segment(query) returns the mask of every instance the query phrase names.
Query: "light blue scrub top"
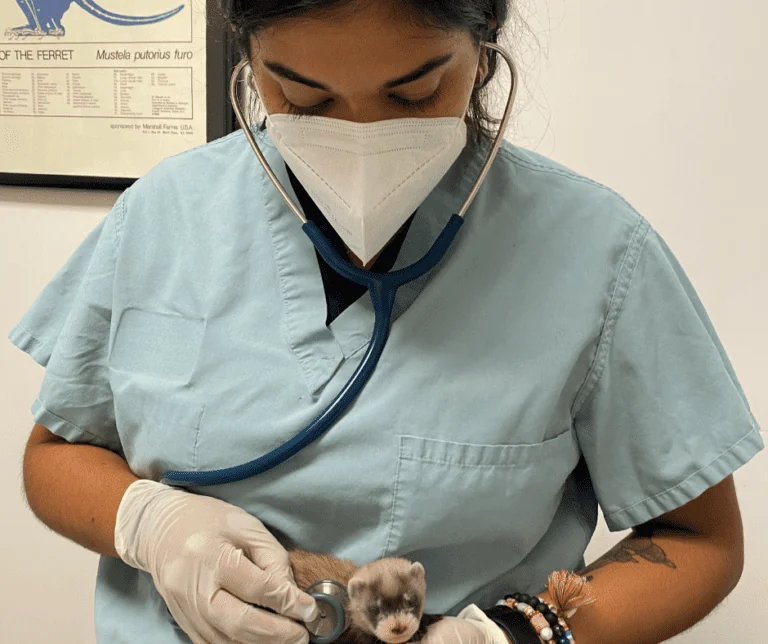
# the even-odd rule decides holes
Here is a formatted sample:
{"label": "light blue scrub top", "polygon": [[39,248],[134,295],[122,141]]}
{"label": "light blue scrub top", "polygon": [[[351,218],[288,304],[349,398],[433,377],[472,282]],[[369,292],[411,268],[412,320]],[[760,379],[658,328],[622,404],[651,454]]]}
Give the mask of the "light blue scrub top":
{"label": "light blue scrub top", "polygon": [[[599,503],[611,531],[626,529],[685,504],[750,460],[764,446],[747,400],[699,299],[674,256],[645,219],[617,193],[538,154],[505,142],[448,255],[432,274],[401,290],[390,341],[374,375],[353,406],[327,434],[278,468],[241,483],[197,490],[244,508],[264,522],[284,545],[330,553],[362,563],[387,555],[403,555],[424,563],[428,585],[427,612],[454,615],[471,602],[487,608],[508,591],[541,591],[551,570],[579,568],[596,524]],[[159,480],[165,470],[206,470],[231,466],[265,454],[306,426],[336,395],[361,360],[375,319],[367,294],[326,328],[326,302],[315,250],[240,132],[164,161],[119,197],[114,209],[86,239],[12,331],[9,339],[46,368],[33,419],[69,441],[102,446],[122,454],[137,476]],[[99,644],[167,644],[190,641],[172,624],[149,575],[102,556],[96,584],[96,630]],[[415,216],[395,270],[421,258],[468,195],[486,157],[467,148]],[[280,154],[263,131],[258,142],[286,190],[296,200]]]}

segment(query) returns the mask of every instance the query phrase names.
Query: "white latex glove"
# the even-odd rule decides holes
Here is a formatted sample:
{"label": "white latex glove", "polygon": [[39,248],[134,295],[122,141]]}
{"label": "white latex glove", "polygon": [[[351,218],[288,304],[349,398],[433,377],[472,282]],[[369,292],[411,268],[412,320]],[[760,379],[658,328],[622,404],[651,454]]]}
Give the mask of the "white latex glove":
{"label": "white latex glove", "polygon": [[446,616],[429,627],[426,634],[421,640],[420,644],[510,644],[509,639],[499,626],[494,622],[475,604],[471,604],[460,611],[457,617]]}
{"label": "white latex glove", "polygon": [[[118,509],[115,533],[115,548],[121,559],[130,566],[150,573],[172,616],[194,644],[229,644],[235,642],[245,644],[308,644],[309,634],[305,626],[292,620],[312,621],[319,613],[315,600],[296,586],[287,552],[260,521],[241,509],[214,498],[191,493],[150,480],[139,480],[129,486]],[[277,615],[255,607],[250,604],[271,608]]]}

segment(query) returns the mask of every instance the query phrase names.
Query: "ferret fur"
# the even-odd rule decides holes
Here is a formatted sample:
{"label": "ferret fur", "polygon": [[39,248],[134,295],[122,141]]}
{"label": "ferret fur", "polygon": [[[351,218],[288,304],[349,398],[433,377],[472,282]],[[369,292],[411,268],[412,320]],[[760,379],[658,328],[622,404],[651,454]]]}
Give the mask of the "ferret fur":
{"label": "ferret fur", "polygon": [[400,644],[419,641],[431,625],[442,618],[438,615],[425,615],[426,586],[424,567],[419,563],[414,563],[402,558],[382,558],[358,568],[351,560],[340,559],[329,555],[299,550],[290,550],[289,555],[295,581],[298,587],[303,590],[319,580],[332,579],[346,586],[349,594],[348,618],[349,626],[337,642],[341,644]]}

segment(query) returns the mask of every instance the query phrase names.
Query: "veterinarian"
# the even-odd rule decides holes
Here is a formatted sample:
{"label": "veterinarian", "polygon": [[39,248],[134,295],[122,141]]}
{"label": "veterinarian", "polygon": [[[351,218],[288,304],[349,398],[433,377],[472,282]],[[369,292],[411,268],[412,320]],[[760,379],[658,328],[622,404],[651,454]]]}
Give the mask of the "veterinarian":
{"label": "veterinarian", "polygon": [[[743,568],[743,529],[731,474],[764,447],[744,393],[698,297],[672,252],[644,217],[613,190],[504,140],[445,255],[432,271],[399,288],[388,342],[369,381],[327,431],[278,465],[250,478],[186,489],[163,482],[166,473],[222,471],[268,454],[312,424],[354,376],[372,337],[376,312],[365,286],[335,272],[268,174],[242,131],[162,162],[123,194],[10,333],[11,340],[46,368],[24,463],[24,484],[32,511],[54,530],[101,555],[96,588],[96,630],[98,643],[305,644],[318,605],[292,581],[285,548],[296,547],[366,562],[385,556],[405,556],[425,565],[428,612],[449,616],[428,629],[425,644],[490,644],[551,642],[650,644],[668,639],[704,618],[736,586]],[[490,47],[513,22],[514,9],[501,0],[390,1],[239,0],[223,7],[251,67],[254,102],[263,110],[250,131],[287,195],[351,267],[375,274],[407,269],[427,255],[472,193],[495,143],[488,94],[506,64],[501,51]],[[552,615],[548,576],[559,569],[587,574],[594,602],[544,629],[533,617]],[[628,537],[585,570],[584,553],[596,526],[599,506],[611,531],[633,529]],[[495,606],[506,595],[514,595],[528,607]]]}

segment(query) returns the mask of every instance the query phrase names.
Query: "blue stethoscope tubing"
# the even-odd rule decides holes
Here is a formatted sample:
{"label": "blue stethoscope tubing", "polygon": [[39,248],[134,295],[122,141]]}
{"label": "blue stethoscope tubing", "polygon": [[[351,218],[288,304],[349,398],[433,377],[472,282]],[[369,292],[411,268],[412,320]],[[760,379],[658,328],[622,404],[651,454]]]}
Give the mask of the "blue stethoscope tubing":
{"label": "blue stethoscope tubing", "polygon": [[400,287],[421,277],[433,269],[446,255],[464,222],[464,216],[483,183],[498,152],[512,112],[518,87],[516,65],[509,53],[496,44],[484,42],[485,46],[498,51],[509,65],[512,75],[512,86],[496,140],[471,193],[458,214],[454,214],[425,257],[411,266],[388,273],[377,273],[358,268],[342,257],[314,223],[307,220],[280,183],[260,149],[246,120],[238,97],[237,87],[240,76],[250,61],[244,58],[236,67],[230,79],[230,99],[237,118],[246,137],[270,178],[287,203],[303,223],[302,229],[326,262],[337,272],[356,283],[367,287],[373,304],[375,319],[373,334],[366,353],[352,377],[330,404],[308,426],[286,442],[267,454],[241,465],[211,471],[167,471],[161,482],[176,487],[203,487],[238,482],[268,471],[284,462],[316,440],[331,427],[341,414],[349,408],[371,377],[381,357],[389,337],[395,298]]}

